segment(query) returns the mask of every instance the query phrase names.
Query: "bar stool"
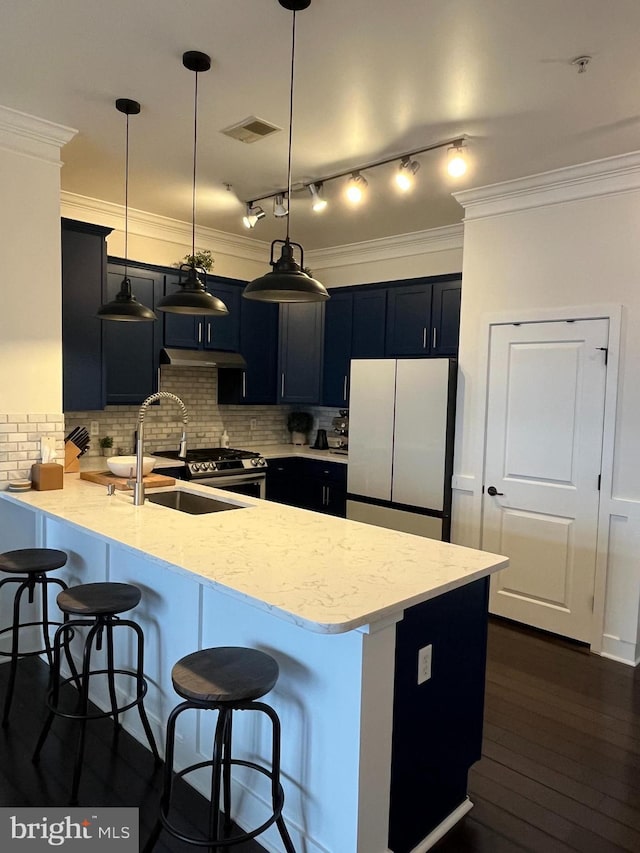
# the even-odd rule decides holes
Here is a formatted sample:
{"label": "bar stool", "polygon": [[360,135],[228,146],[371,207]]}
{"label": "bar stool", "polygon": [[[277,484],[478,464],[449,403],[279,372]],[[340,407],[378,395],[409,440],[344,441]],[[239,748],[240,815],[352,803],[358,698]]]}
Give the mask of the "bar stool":
{"label": "bar stool", "polygon": [[[159,818],[144,849],[144,853],[152,851],[162,829],[183,842],[216,851],[226,849],[258,836],[275,822],[287,853],[296,853],[282,816],[284,793],[280,780],[280,723],[276,712],[267,704],[255,701],[270,691],[277,681],[279,670],[277,662],[270,656],[257,650],[239,647],[220,647],[201,650],[180,659],[172,668],[173,689],[186,700],[174,708],[169,716],[167,725],[164,782]],[[181,778],[204,767],[211,767],[211,789],[208,836],[198,838],[184,834],[169,818],[171,806],[176,719],[187,709],[216,710],[218,714],[214,738],[212,759],[188,766],[174,775]],[[239,765],[253,769],[271,780],[272,815],[257,828],[231,836],[231,768]],[[270,719],[272,726],[272,753],[271,770],[258,763],[232,758],[232,712],[243,710],[262,712]],[[220,809],[221,794],[223,802],[223,815]]]}
{"label": "bar stool", "polygon": [[[113,716],[115,737],[120,729],[119,714],[134,707],[138,708],[139,715],[156,765],[160,765],[160,759],[143,702],[148,687],[143,673],[144,651],[144,637],[140,626],[128,619],[121,619],[117,615],[135,608],[141,599],[141,592],[136,586],[124,583],[103,582],[76,586],[59,593],[57,600],[58,606],[65,615],[65,621],[57,630],[54,637],[53,652],[52,683],[47,702],[49,713],[33,754],[34,763],[38,762],[41,750],[56,716],[79,721],[80,726],[75,759],[70,804],[77,805],[85,742],[86,722]],[[115,668],[113,633],[116,628],[133,630],[137,640],[137,657],[135,670]],[[97,676],[106,676],[109,694],[110,710],[89,712],[90,685]],[[88,627],[82,651],[82,668],[79,674],[70,652],[70,645],[77,628]],[[135,696],[125,704],[118,705],[116,690],[116,675],[135,680]],[[72,682],[78,688],[78,695],[75,710],[64,710],[61,699],[61,688]],[[106,668],[91,669],[91,651],[101,649],[106,638]],[[62,678],[60,668],[63,649],[70,664],[71,677]]]}
{"label": "bar stool", "polygon": [[[48,586],[55,585],[66,591],[67,586],[60,578],[47,578],[46,573],[62,567],[67,563],[67,554],[60,550],[44,548],[29,548],[10,551],[0,554],[0,572],[4,572],[15,576],[5,578],[0,581],[0,590],[7,584],[17,584],[13,602],[13,619],[11,625],[0,630],[0,636],[11,631],[11,651],[0,653],[11,660],[2,720],[2,728],[8,725],[19,659],[46,653],[50,668],[52,664],[52,650],[49,634],[49,627],[59,625],[61,622],[50,622],[48,608]],[[22,653],[19,648],[20,629],[39,626],[43,633],[44,648]],[[20,623],[20,608],[23,594],[28,591],[28,604],[34,604],[36,587],[40,588],[41,598],[41,620]]]}

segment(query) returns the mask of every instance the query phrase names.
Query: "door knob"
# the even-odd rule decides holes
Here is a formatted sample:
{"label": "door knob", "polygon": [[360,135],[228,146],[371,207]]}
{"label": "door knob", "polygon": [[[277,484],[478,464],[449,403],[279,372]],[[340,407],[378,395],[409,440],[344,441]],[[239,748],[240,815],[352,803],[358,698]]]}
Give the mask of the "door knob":
{"label": "door knob", "polygon": [[487,490],[488,495],[493,497],[494,496],[501,496],[505,493],[498,492],[495,486],[489,486]]}

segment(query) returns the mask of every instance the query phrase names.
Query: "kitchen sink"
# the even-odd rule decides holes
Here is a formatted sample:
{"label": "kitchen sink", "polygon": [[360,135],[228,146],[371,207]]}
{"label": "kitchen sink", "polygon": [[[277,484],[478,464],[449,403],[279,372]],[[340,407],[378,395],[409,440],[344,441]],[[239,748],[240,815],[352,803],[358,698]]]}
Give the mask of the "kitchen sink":
{"label": "kitchen sink", "polygon": [[244,508],[241,505],[230,503],[188,492],[176,490],[147,494],[146,500],[150,502],[190,514],[204,514]]}

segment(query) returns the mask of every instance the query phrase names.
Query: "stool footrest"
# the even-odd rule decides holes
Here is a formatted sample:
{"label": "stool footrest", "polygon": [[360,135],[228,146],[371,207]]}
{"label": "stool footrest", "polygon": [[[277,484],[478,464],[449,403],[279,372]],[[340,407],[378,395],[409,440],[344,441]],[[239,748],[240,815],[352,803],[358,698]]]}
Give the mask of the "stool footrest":
{"label": "stool footrest", "polygon": [[[128,704],[110,709],[109,711],[105,711],[84,715],[76,713],[69,713],[61,711],[59,705],[51,701],[52,691],[50,690],[46,705],[55,716],[68,719],[85,720],[90,720],[101,719],[119,714],[138,706],[139,704],[146,695],[148,687],[146,680],[142,678],[141,683],[141,690]],[[87,674],[91,677],[99,675],[122,675],[138,680],[138,674],[129,670],[117,669],[112,670],[102,669],[100,670],[93,670]],[[58,689],[70,683],[76,683],[75,676],[71,676],[59,681]]]}

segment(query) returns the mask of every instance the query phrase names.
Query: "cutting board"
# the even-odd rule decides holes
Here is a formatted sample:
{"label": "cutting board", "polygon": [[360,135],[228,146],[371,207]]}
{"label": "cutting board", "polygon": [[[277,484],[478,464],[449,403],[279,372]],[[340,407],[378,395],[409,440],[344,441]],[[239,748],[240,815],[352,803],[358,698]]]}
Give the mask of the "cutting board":
{"label": "cutting board", "polygon": [[[103,485],[114,485],[117,490],[128,490],[133,488],[127,484],[127,478],[115,476],[109,472],[85,471],[80,472],[80,478]],[[153,473],[144,476],[143,480],[145,487],[163,487],[175,485],[175,478],[170,477],[159,474]]]}

